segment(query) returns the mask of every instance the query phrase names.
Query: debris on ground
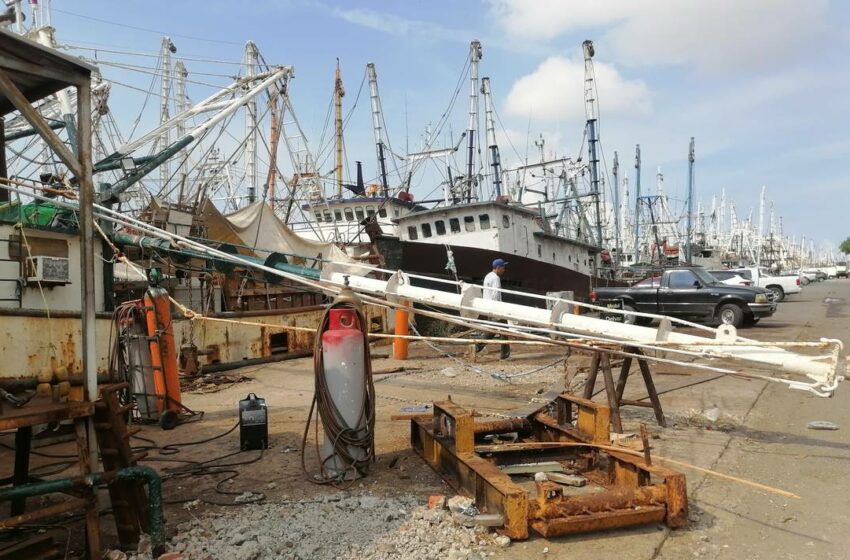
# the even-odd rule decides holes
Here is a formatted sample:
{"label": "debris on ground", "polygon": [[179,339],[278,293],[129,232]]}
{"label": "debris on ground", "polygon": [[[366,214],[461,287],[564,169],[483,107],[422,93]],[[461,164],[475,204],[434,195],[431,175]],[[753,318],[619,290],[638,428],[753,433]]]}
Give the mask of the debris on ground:
{"label": "debris on ground", "polygon": [[[239,560],[336,558],[354,560],[398,560],[412,558],[423,559],[482,560],[490,555],[489,548],[510,545],[510,538],[497,536],[482,526],[466,527],[456,522],[452,513],[441,507],[430,509],[414,497],[385,498],[369,495],[336,494],[308,500],[256,504],[240,508],[238,518],[231,513],[211,513],[177,526],[178,533],[169,544],[169,551],[181,553],[184,560],[229,559]],[[464,499],[453,502],[457,509],[467,512],[472,504]]]}
{"label": "debris on ground", "polygon": [[828,430],[833,431],[839,429],[838,425],[834,423],[826,421],[812,421],[807,424],[807,428],[813,430]]}
{"label": "debris on ground", "polygon": [[254,378],[236,372],[227,374],[202,374],[196,377],[184,380],[181,384],[182,391],[187,393],[202,394],[215,393],[221,391],[230,385],[243,382],[252,381]]}

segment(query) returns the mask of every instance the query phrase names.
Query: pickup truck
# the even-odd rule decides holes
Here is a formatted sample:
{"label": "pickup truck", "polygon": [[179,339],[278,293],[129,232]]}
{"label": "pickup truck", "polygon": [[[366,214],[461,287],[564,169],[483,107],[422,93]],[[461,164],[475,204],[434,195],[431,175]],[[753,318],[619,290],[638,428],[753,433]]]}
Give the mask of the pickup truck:
{"label": "pickup truck", "polygon": [[836,278],[848,278],[848,267],[846,262],[843,261],[836,263]]}
{"label": "pickup truck", "polygon": [[[754,325],[763,317],[770,317],[776,311],[776,302],[771,300],[769,291],[754,287],[733,286],[721,284],[702,267],[677,267],[649,277],[629,287],[597,288],[591,295],[591,300],[600,306],[608,307],[621,302],[623,310],[643,312],[706,321],[718,320],[722,323],[737,327]],[[624,323],[646,325],[651,322],[651,318],[625,314]]]}
{"label": "pickup truck", "polygon": [[755,286],[770,290],[774,295],[775,301],[779,302],[783,301],[786,295],[790,295],[798,293],[802,291],[800,276],[796,274],[775,276],[762,267],[746,267],[744,268],[729,269],[745,278],[753,281]]}

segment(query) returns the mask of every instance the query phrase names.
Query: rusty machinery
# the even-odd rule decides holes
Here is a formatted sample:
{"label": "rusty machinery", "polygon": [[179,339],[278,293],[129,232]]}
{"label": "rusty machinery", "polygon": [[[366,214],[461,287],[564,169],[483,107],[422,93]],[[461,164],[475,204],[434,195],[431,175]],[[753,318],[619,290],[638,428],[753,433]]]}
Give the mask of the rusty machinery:
{"label": "rusty machinery", "polygon": [[[448,401],[434,403],[433,416],[419,416],[411,419],[411,443],[416,452],[459,492],[475,499],[476,506],[482,513],[500,515],[503,523],[499,531],[513,539],[526,539],[530,528],[545,538],[663,521],[670,527],[685,526],[688,520],[685,475],[655,464],[645,458],[610,449],[610,407],[564,393],[558,396],[547,406],[527,416],[476,422],[474,413]],[[567,488],[554,482],[516,479],[506,472],[510,467],[553,461],[588,480],[585,488]],[[499,434],[515,434],[516,438],[499,438]],[[514,440],[506,443],[493,443],[504,439]]]}

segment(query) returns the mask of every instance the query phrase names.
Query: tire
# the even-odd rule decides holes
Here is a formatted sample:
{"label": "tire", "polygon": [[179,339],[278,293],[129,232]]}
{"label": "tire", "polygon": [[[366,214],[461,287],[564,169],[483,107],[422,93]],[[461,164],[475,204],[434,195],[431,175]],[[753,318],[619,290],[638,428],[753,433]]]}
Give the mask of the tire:
{"label": "tire", "polygon": [[[624,315],[623,319],[623,323],[632,325],[637,324],[637,320],[641,318],[633,315]],[[636,308],[630,305],[623,304],[623,311],[637,312]]]}
{"label": "tire", "polygon": [[761,317],[756,317],[751,314],[744,314],[743,327],[751,327],[755,325],[760,321]]}
{"label": "tire", "polygon": [[801,285],[805,286],[809,284],[810,282],[810,281],[806,276],[802,276],[801,279]]}
{"label": "tire", "polygon": [[774,293],[776,303],[784,300],[785,296],[785,293],[782,287],[774,285],[775,286],[768,286],[767,289]]}
{"label": "tire", "polygon": [[725,304],[720,306],[717,312],[717,317],[721,324],[731,325],[738,329],[743,325],[744,319],[744,313],[741,307],[736,304]]}
{"label": "tire", "polygon": [[171,410],[166,410],[161,413],[159,420],[160,427],[164,430],[172,430],[178,425],[179,421],[179,417],[177,413]]}
{"label": "tire", "polygon": [[[628,315],[624,317],[624,324],[628,324],[642,326],[646,326],[652,323],[652,319],[648,317],[636,316],[628,316]],[[637,310],[634,306],[625,304],[624,303],[623,310],[626,311],[636,312]]]}

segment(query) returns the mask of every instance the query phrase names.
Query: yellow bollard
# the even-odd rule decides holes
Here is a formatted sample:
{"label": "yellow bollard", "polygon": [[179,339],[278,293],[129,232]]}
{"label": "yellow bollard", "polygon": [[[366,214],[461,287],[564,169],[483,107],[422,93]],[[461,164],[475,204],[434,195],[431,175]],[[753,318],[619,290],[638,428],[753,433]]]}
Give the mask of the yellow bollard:
{"label": "yellow bollard", "polygon": [[[405,309],[396,308],[395,313],[395,335],[400,336],[407,336],[409,332],[409,327],[410,313]],[[395,338],[393,342],[393,358],[397,360],[406,360],[408,356],[409,339],[405,338]],[[406,306],[410,306],[410,302],[406,300],[402,300],[400,304]]]}

